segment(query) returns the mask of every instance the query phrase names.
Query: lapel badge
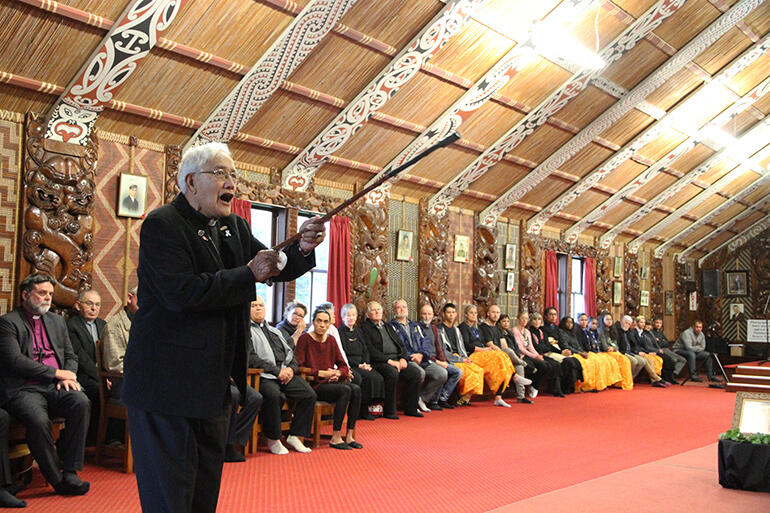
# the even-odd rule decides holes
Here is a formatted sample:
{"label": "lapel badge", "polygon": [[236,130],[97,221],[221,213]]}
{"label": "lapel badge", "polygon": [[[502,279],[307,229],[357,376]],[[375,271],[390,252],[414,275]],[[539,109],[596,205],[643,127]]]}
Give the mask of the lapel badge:
{"label": "lapel badge", "polygon": [[231,233],[228,226],[227,225],[220,227],[220,231],[223,231],[225,237],[231,237]]}
{"label": "lapel badge", "polygon": [[202,238],[202,240],[207,241],[208,241],[208,239],[205,234],[205,231],[203,230],[198,230],[198,236]]}

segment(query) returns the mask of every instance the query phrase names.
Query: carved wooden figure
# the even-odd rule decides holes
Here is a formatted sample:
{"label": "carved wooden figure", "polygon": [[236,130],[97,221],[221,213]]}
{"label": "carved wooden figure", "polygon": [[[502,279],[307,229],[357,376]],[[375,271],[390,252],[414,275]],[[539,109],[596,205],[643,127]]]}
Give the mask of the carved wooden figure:
{"label": "carved wooden figure", "polygon": [[[351,210],[351,243],[352,247],[351,300],[356,306],[361,314],[360,318],[364,318],[366,302],[373,300],[378,301],[385,307],[388,282],[388,235],[387,231],[389,206],[387,201],[382,205],[372,205],[360,200]],[[377,269],[377,276],[374,286],[370,288],[370,277],[372,269]]]}
{"label": "carved wooden figure", "polygon": [[426,203],[423,199],[420,203],[420,209],[418,243],[419,250],[418,289],[418,304],[431,304],[436,315],[440,313],[440,308],[444,305],[448,291],[449,237],[449,216],[438,217],[430,212]]}
{"label": "carved wooden figure", "polygon": [[485,316],[488,307],[494,303],[499,284],[499,278],[496,273],[498,257],[497,253],[496,236],[493,230],[483,225],[478,224],[475,231],[474,272],[474,301],[478,308],[480,316]]}

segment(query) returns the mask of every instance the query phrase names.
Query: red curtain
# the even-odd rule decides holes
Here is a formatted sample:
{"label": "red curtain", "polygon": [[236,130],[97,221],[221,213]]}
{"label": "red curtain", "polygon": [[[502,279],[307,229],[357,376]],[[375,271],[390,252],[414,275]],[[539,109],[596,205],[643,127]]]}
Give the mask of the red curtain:
{"label": "red curtain", "polygon": [[584,262],[584,291],[585,311],[589,317],[597,317],[597,304],[596,291],[596,277],[595,262],[593,258],[587,257]]}
{"label": "red curtain", "polygon": [[330,222],[329,247],[329,260],[327,288],[327,300],[335,305],[336,317],[336,325],[340,325],[342,321],[340,313],[341,306],[350,302],[350,225],[349,218],[342,216],[334,216]]}
{"label": "red curtain", "polygon": [[232,198],[231,209],[232,213],[240,216],[246,220],[251,227],[251,202],[237,198]]}
{"label": "red curtain", "polygon": [[558,313],[558,265],[556,252],[552,251],[546,251],[546,258],[545,267],[546,273],[545,277],[544,304],[544,308],[552,307],[556,308]]}

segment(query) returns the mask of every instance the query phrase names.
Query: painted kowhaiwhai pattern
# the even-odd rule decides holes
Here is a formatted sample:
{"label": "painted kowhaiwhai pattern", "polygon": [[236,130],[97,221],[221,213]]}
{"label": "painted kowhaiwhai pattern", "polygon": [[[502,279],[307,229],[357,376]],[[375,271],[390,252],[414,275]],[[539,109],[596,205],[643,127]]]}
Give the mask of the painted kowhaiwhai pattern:
{"label": "painted kowhaiwhai pattern", "polygon": [[305,7],[263,57],[259,60],[230,93],[217,107],[195,134],[187,146],[195,145],[211,141],[227,142],[237,133],[250,118],[254,115],[327,35],[356,0],[313,0]]}
{"label": "painted kowhaiwhai pattern", "polygon": [[101,44],[52,108],[46,133],[46,138],[85,145],[98,116],[106,106],[110,105],[115,95],[136,69],[139,63],[156,44],[158,34],[169,27],[186,0],[133,0],[123,12],[119,19],[105,37]]}
{"label": "painted kowhaiwhai pattern", "polygon": [[641,102],[673,75],[756,8],[764,0],[741,0],[670,58],[659,68],[636,86],[625,96],[582,130],[541,164],[489,206],[480,213],[480,221],[490,227],[506,209],[592,141],[597,136]]}
{"label": "painted kowhaiwhai pattern", "polygon": [[[473,182],[477,180],[528,137],[532,133],[546,122],[586,88],[591,80],[599,75],[602,70],[582,70],[567,81],[548,98],[526,116],[506,134],[485,151],[458,175],[430,199],[429,208],[440,215]],[[665,0],[659,2],[638,19],[611,43],[599,53],[608,66],[615,62],[684,4],[686,0]],[[493,226],[498,216],[486,220],[482,215],[481,221],[489,227]]]}
{"label": "painted kowhaiwhai pattern", "polygon": [[[383,175],[407,161],[453,132],[459,130],[460,125],[475,111],[495,95],[495,93],[508,83],[518,71],[529,63],[536,56],[535,47],[528,35],[501,59],[471,88],[421,134],[417,137],[369,183],[376,181]],[[594,4],[596,0],[572,0],[560,4],[549,17],[549,21],[566,20],[575,17]],[[397,177],[367,194],[366,200],[370,202],[382,201],[388,194],[393,181],[397,180]],[[445,209],[441,212],[436,211],[440,217],[444,215]],[[404,169],[402,175],[409,171]]]}
{"label": "painted kowhaiwhai pattern", "polygon": [[[686,112],[699,104],[701,98],[709,98],[708,92],[711,87],[716,87],[745,68],[770,49],[770,36],[753,46],[720,74],[708,85],[699,91],[668,116],[652,126],[576,184],[546,209],[552,214],[564,208],[587,190],[592,185],[607,176],[621,164],[634,155],[627,150],[632,147],[639,149],[661,133],[666,126],[675,126],[679,116],[686,117]],[[641,187],[651,180],[682,155],[697,145],[699,137],[690,137],[653,164],[646,170],[585,216],[566,231],[564,237],[567,242],[574,243],[580,234]],[[770,91],[770,79],[767,79],[708,123],[699,131],[705,135],[710,129],[722,127]]]}
{"label": "painted kowhaiwhai pattern", "polygon": [[[752,238],[770,228],[770,215],[767,215],[754,223],[742,231],[710,251],[705,255],[699,259],[699,265],[703,264],[706,260],[727,246],[729,253],[748,242]],[[748,209],[740,215],[686,249],[682,252],[678,253],[674,257],[676,261],[684,262],[689,254],[705,244],[731,228],[739,221],[744,219],[758,208],[752,209]],[[770,201],[770,198],[766,198],[757,204],[767,205]]]}
{"label": "painted kowhaiwhai pattern", "polygon": [[[600,238],[600,247],[604,249],[608,249],[616,237],[624,230],[650,213],[650,212],[678,194],[683,188],[702,176],[712,167],[721,161],[725,155],[727,149],[722,149],[710,157],[694,169],[686,174],[654,198],[645,202],[645,204],[621,221],[616,224]],[[754,136],[759,131],[764,132],[766,128],[765,122],[758,122],[752,128],[744,137],[745,138]]]}
{"label": "painted kowhaiwhai pattern", "polygon": [[413,39],[409,45],[396,56],[382,73],[377,77],[315,138],[313,142],[284,169],[282,175],[283,187],[297,191],[303,191],[307,189],[314,174],[332,154],[347,142],[368,120],[379,109],[406,83],[416,76],[423,65],[453,36],[468,22],[474,10],[482,4],[483,0],[453,0]]}

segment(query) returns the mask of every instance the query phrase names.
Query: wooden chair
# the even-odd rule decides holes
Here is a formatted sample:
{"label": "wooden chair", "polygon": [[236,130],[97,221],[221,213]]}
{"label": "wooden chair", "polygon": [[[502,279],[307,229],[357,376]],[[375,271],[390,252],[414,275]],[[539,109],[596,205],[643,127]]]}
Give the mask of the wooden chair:
{"label": "wooden chair", "polygon": [[[314,408],[314,413],[312,426],[313,448],[320,447],[321,430],[322,426],[333,425],[334,404],[323,401],[316,401]],[[300,367],[298,370],[301,377],[311,383],[315,378],[311,373],[311,368]],[[326,438],[330,435],[324,435]]]}
{"label": "wooden chair", "polygon": [[[102,352],[101,341],[97,341],[96,353],[97,357],[97,365],[99,376],[99,393],[100,413],[98,423],[95,457],[95,462],[99,465],[103,456],[122,458],[125,473],[133,473],[133,459],[126,407],[117,399],[110,397],[107,383],[107,379],[123,379],[123,374],[104,370],[102,366]],[[105,443],[106,433],[109,419],[115,419],[122,420],[125,424],[124,442],[123,447],[107,445]]]}
{"label": "wooden chair", "polygon": [[[258,437],[261,431],[261,426],[257,418],[254,423],[250,439],[245,450],[247,454],[255,454],[257,451],[258,441]],[[262,369],[249,368],[247,371],[247,384],[259,392],[260,386],[260,377],[263,372]]]}
{"label": "wooden chair", "polygon": [[[22,476],[21,481],[23,486],[28,485],[31,481],[32,457],[26,441],[26,428],[16,418],[11,417],[8,434],[8,445],[9,461],[20,460],[13,465],[13,470],[18,472],[14,476]],[[64,426],[64,419],[60,418],[55,418],[51,419],[51,431],[53,440],[57,441]]]}

